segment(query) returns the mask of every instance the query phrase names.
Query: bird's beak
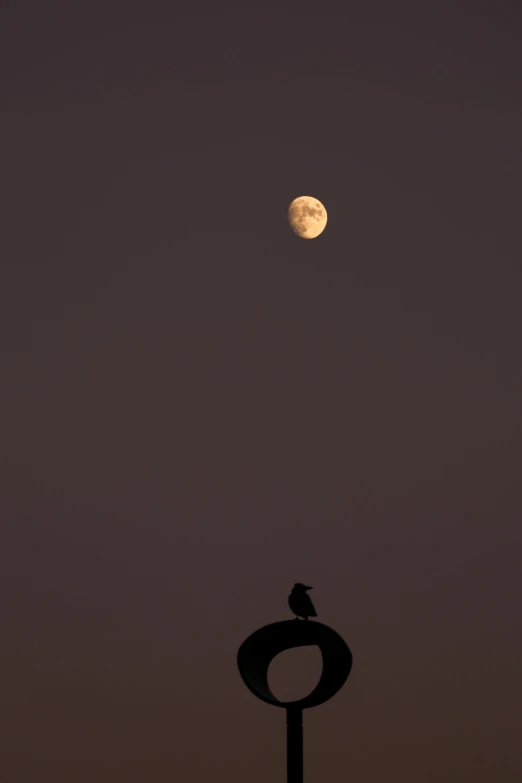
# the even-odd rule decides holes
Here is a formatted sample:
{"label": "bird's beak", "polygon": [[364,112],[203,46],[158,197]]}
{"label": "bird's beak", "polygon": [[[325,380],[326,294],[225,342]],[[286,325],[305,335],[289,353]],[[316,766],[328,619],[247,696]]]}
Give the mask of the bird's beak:
{"label": "bird's beak", "polygon": [[305,586],[305,588],[303,589],[308,590],[313,589],[313,587],[309,586]]}

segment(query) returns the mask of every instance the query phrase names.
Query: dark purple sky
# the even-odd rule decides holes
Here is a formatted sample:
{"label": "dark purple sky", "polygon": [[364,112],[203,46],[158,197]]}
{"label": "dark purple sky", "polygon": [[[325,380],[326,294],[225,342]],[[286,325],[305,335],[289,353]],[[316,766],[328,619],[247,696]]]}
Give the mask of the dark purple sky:
{"label": "dark purple sky", "polygon": [[[0,779],[6,783],[204,783],[285,783],[284,713],[253,699],[235,668],[237,647],[256,627],[290,617],[285,598],[295,580],[311,584],[320,620],[336,628],[354,651],[354,669],[344,689],[329,703],[305,714],[305,781],[500,783],[520,780],[521,666],[522,270],[522,4],[513,2],[347,2],[323,11],[321,4],[195,4],[163,3],[7,2],[0,9],[0,353],[2,364],[0,600],[2,673]],[[283,654],[273,665],[278,693],[303,695],[320,670],[316,649]],[[285,223],[288,203],[302,193],[320,198],[330,214],[326,232],[316,241],[299,240]]]}

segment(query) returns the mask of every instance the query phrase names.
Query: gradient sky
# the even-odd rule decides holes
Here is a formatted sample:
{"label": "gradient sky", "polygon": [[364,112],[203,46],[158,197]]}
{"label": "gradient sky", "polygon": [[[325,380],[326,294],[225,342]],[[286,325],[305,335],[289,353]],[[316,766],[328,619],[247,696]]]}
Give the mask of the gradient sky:
{"label": "gradient sky", "polygon": [[[285,601],[295,580],[311,584],[319,618],[343,635],[355,655],[351,677],[334,700],[305,714],[305,781],[500,783],[520,780],[521,671],[522,265],[522,4],[511,2],[346,2],[335,5],[216,3],[113,2],[5,2],[0,7],[0,314],[1,398],[0,589],[2,677],[0,779],[6,783],[203,783],[285,783],[284,713],[253,698],[235,668],[237,647],[258,626],[291,617]],[[287,652],[275,662],[272,683],[280,695],[304,695],[320,672],[316,649]],[[291,199],[304,194],[320,198],[329,212],[328,228],[318,240],[302,241],[287,227],[286,211]]]}

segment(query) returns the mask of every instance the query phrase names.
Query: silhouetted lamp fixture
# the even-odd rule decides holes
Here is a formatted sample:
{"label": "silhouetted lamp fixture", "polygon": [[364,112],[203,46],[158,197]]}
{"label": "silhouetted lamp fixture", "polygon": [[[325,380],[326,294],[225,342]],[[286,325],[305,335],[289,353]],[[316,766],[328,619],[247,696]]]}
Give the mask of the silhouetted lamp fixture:
{"label": "silhouetted lamp fixture", "polygon": [[[352,656],[350,650],[342,638],[332,629],[325,625],[315,621],[288,620],[271,624],[261,628],[246,639],[239,649],[237,659],[239,671],[244,682],[251,692],[266,703],[285,708],[287,712],[287,783],[303,783],[303,743],[302,710],[322,704],[335,695],[345,682],[350,673],[352,665]],[[273,658],[284,650],[307,645],[317,645],[321,651],[323,662],[323,667],[320,679],[314,690],[307,696],[296,701],[282,702],[273,695],[268,684],[268,669]]]}

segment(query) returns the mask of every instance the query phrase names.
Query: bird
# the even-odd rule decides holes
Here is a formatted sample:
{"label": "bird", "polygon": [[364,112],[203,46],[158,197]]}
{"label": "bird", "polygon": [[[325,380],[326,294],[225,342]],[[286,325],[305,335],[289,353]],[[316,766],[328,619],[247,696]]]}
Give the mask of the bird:
{"label": "bird", "polygon": [[289,596],[288,603],[292,611],[296,616],[297,621],[301,616],[307,621],[309,617],[318,617],[310,597],[307,595],[307,591],[314,588],[300,583],[296,583],[293,588]]}

